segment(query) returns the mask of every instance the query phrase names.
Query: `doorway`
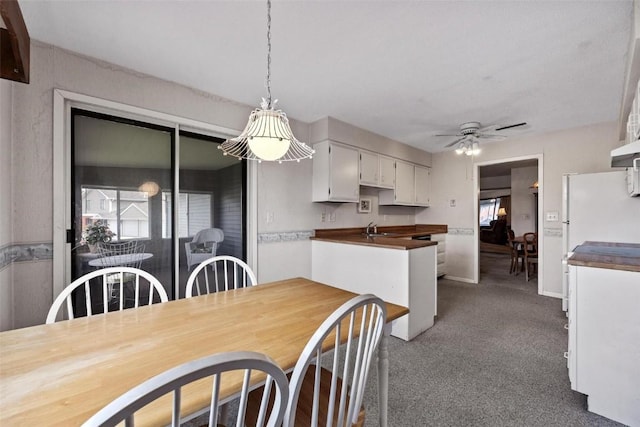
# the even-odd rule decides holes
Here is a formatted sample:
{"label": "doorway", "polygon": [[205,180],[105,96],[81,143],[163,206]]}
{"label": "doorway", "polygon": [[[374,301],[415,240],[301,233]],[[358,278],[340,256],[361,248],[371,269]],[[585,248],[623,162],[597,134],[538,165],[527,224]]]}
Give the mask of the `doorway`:
{"label": "doorway", "polygon": [[474,176],[477,199],[475,216],[476,230],[475,268],[477,282],[490,270],[492,278],[496,283],[540,294],[543,292],[543,275],[542,254],[535,274],[527,281],[524,272],[520,272],[522,260],[517,267],[518,272],[511,272],[511,253],[507,235],[510,229],[517,238],[528,232],[538,233],[538,247],[542,248],[543,238],[540,228],[542,205],[538,202],[542,187],[542,155],[505,159],[475,164]]}

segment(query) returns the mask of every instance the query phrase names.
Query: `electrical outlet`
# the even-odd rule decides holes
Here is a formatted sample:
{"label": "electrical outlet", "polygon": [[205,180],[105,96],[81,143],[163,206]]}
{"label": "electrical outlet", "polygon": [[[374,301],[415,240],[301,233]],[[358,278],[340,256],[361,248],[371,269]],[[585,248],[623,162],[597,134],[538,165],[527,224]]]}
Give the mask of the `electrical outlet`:
{"label": "electrical outlet", "polygon": [[321,218],[321,222],[326,222],[326,216],[327,216],[325,212],[322,212],[320,218]]}
{"label": "electrical outlet", "polygon": [[269,224],[274,222],[274,213],[272,212],[267,212],[266,215],[266,223]]}
{"label": "electrical outlet", "polygon": [[335,222],[336,220],[336,214],[337,213],[333,212],[329,214],[329,221],[331,222]]}
{"label": "electrical outlet", "polygon": [[450,207],[456,207],[456,200],[454,199],[450,199]]}

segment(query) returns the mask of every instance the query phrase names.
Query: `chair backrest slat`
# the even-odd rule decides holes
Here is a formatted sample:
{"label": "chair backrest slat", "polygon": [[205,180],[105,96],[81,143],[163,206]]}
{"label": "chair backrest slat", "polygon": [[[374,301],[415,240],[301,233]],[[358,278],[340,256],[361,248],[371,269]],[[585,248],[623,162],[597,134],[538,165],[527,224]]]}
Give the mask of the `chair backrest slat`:
{"label": "chair backrest slat", "polygon": [[[168,296],[162,284],[152,275],[145,271],[130,267],[111,267],[91,272],[75,280],[61,292],[52,304],[46,319],[46,323],[54,323],[62,306],[66,304],[68,320],[76,317],[73,307],[73,292],[79,288],[83,288],[85,293],[85,309],[88,316],[101,313],[108,313],[111,300],[118,299],[117,306],[119,310],[125,309],[125,286],[132,286],[134,292],[133,307],[138,307],[141,301],[140,296],[143,292],[143,287],[148,288],[149,296],[148,303],[152,305],[156,292],[159,302],[168,302]],[[99,284],[92,285],[92,281],[99,282],[101,292],[92,291],[93,285],[97,288]],[[102,294],[102,301],[95,301],[93,296]],[[125,278],[134,277],[134,283],[129,285]],[[101,312],[95,309],[101,307]]]}
{"label": "chair backrest slat", "polygon": [[[220,291],[226,291],[249,286],[253,286],[257,284],[257,280],[255,275],[249,266],[244,261],[231,256],[223,255],[208,259],[199,264],[191,273],[187,281],[185,292],[185,297],[189,298],[193,296],[198,296],[204,293],[212,293]],[[200,278],[204,278],[204,284],[200,282]],[[213,281],[209,280],[210,276],[213,276]]]}
{"label": "chair backrest slat", "polygon": [[[306,345],[291,375],[290,388],[290,397],[283,425],[287,427],[295,427],[301,390],[313,390],[313,396],[306,395],[299,403],[306,405],[311,401],[311,408],[305,408],[305,413],[300,414],[301,419],[309,415],[313,427],[324,420],[327,425],[350,426],[358,420],[368,373],[375,351],[382,336],[384,324],[386,320],[386,307],[383,301],[372,295],[360,295],[345,303],[323,322]],[[322,349],[326,339],[334,340],[333,351],[324,353]],[[323,387],[323,378],[326,371],[331,377],[327,382],[329,390]],[[313,382],[311,386],[304,385],[310,378],[313,374]],[[332,359],[331,364],[323,360],[328,354]],[[309,372],[312,361],[315,365],[313,372]],[[331,366],[331,371],[322,368],[322,366]],[[327,413],[321,414],[322,408],[326,408]],[[321,400],[327,405],[320,405]]]}
{"label": "chair backrest slat", "polygon": [[[233,352],[217,354],[185,363],[162,373],[133,388],[108,404],[85,422],[82,427],[105,426],[113,426],[126,419],[126,425],[133,425],[136,412],[157,399],[172,392],[172,426],[179,426],[181,419],[181,390],[183,386],[202,379],[211,378],[212,382],[210,401],[210,413],[208,426],[215,427],[217,423],[221,381],[225,378],[222,373],[236,371],[243,371],[242,389],[240,396],[240,404],[236,420],[236,426],[240,427],[244,426],[244,413],[253,373],[266,376],[266,390],[271,390],[271,384],[275,384],[275,393],[272,410],[268,418],[257,424],[259,426],[276,427],[281,425],[285,410],[289,392],[288,381],[282,369],[266,355],[253,352]],[[262,399],[264,406],[259,409],[265,412],[269,399]],[[257,381],[253,375],[253,382]]]}

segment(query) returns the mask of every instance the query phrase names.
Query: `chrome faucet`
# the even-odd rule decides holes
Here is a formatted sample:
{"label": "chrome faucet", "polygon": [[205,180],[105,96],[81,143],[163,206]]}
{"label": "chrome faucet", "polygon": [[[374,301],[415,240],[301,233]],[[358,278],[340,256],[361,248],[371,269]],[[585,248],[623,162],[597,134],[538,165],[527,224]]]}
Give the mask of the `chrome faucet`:
{"label": "chrome faucet", "polygon": [[366,228],[366,233],[367,235],[371,234],[370,231],[371,227],[373,227],[373,233],[377,233],[377,224],[373,224],[375,223],[373,221],[369,223]]}

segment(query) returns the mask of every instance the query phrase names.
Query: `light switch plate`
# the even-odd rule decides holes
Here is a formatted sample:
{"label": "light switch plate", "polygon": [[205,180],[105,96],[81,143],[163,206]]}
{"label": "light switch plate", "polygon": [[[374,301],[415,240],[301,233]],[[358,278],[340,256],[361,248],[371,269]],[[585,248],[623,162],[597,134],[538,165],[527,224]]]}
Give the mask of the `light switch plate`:
{"label": "light switch plate", "polygon": [[546,221],[551,222],[555,222],[559,221],[559,213],[556,211],[550,211],[546,213]]}

